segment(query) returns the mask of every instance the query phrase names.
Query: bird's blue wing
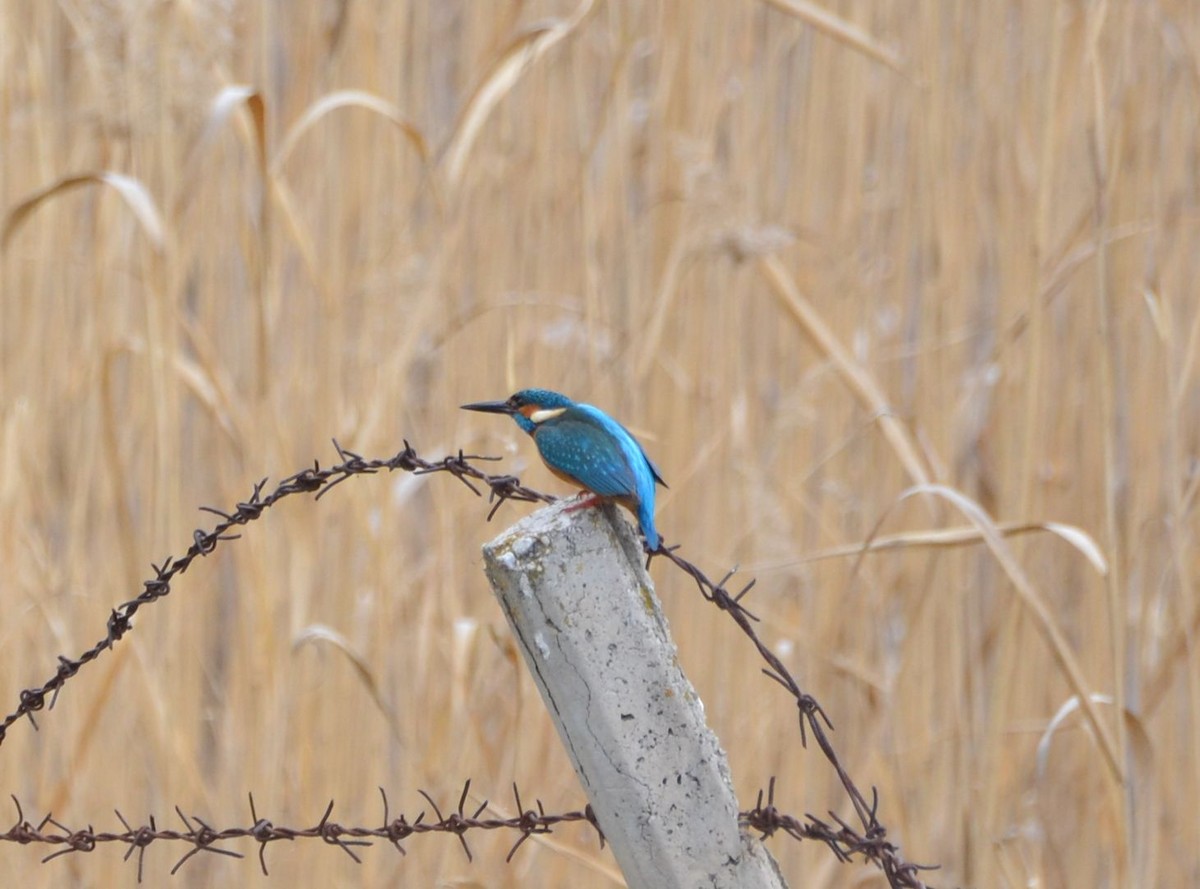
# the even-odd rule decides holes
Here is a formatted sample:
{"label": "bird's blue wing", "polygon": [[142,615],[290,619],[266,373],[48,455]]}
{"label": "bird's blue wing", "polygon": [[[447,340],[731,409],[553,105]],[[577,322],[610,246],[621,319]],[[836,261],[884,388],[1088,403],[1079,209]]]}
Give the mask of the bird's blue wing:
{"label": "bird's blue wing", "polygon": [[[606,429],[611,435],[620,440],[630,462],[637,467],[638,481],[642,482],[644,486],[649,488],[649,496],[643,489],[642,494],[652,499],[654,483],[667,486],[657,465],[649,458],[640,442],[619,423],[594,406],[580,403],[573,406],[570,412],[585,417]],[[642,471],[643,465],[648,470],[650,482]]]}
{"label": "bird's blue wing", "polygon": [[[638,497],[638,484],[628,456],[628,444],[609,429],[582,416],[570,416],[574,409],[569,409],[564,415],[539,425],[534,432],[534,439],[544,460],[554,469],[573,478],[593,492],[606,497]],[[638,443],[629,438],[635,449]]]}
{"label": "bird's blue wing", "polygon": [[534,432],[534,439],[544,460],[556,471],[571,478],[600,496],[619,498],[635,512],[650,551],[659,549],[660,539],[654,523],[655,483],[662,481],[658,470],[645,454],[639,443],[624,427],[598,409],[586,404],[576,404],[565,409],[563,413],[539,424]]}

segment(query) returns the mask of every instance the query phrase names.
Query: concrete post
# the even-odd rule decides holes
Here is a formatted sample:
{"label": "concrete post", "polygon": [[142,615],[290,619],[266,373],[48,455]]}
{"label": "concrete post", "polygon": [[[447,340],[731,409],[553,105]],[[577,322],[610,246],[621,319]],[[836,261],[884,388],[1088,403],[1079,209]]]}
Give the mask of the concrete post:
{"label": "concrete post", "polygon": [[695,889],[699,887],[787,889],[774,862],[758,840],[741,831],[726,758],[704,719],[703,705],[681,670],[634,529],[615,507],[589,507],[567,513],[568,501],[551,505],[524,519],[484,547],[485,569],[599,822],[630,888],[637,889]]}

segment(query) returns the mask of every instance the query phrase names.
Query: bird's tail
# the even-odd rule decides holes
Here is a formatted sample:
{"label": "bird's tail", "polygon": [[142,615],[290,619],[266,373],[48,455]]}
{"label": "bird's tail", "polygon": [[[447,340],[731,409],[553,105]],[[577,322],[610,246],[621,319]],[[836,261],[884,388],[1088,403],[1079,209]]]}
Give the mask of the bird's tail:
{"label": "bird's tail", "polygon": [[640,527],[650,552],[656,552],[660,545],[660,539],[654,523],[653,507],[641,501],[638,508],[638,518]]}

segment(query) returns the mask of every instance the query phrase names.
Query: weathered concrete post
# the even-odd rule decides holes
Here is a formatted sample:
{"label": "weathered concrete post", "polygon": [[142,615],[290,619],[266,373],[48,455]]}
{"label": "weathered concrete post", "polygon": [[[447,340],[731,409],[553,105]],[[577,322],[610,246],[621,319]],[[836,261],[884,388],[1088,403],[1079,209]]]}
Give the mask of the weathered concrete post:
{"label": "weathered concrete post", "polygon": [[518,523],[483,548],[487,573],[598,820],[630,887],[652,889],[711,887],[787,889],[784,880],[761,843],[741,830],[725,754],[705,722],[702,703],[681,670],[633,528],[614,507],[588,508],[568,513],[569,501],[548,506]]}

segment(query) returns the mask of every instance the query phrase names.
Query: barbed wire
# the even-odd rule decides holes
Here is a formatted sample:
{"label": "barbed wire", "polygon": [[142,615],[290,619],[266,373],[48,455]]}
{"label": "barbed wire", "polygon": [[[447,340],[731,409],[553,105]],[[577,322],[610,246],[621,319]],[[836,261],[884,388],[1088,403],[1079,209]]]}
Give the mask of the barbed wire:
{"label": "barbed wire", "polygon": [[[33,715],[48,705],[52,709],[63,686],[85,665],[119,642],[130,629],[137,610],[170,594],[172,580],[186,571],[196,558],[211,554],[223,542],[240,538],[233,530],[254,521],[281,499],[299,493],[316,493],[316,500],[352,476],[399,470],[418,475],[447,472],[479,496],[483,494],[473,481],[489,488],[489,521],[505,501],[550,502],[556,498],[522,485],[516,476],[486,473],[469,462],[500,459],[459,452],[436,461],[425,460],[404,440],[404,449],[389,459],[368,460],[334,442],[340,462],[323,469],[318,463],[282,480],[266,495],[267,478],[254,485],[250,498],[228,512],[211,507],[200,508],[221,518],[211,531],[194,530],[192,544],[181,558],[167,557],[144,584],[142,594],[111,609],[105,636],[75,659],[60,655],[57,671],[40,686],[21,690],[17,708],[0,722],[0,746],[12,725],[24,716],[37,728]],[[331,821],[332,801],[318,824],[310,828],[284,828],[257,816],[251,796],[252,827],[217,829],[175,807],[187,830],[159,830],[152,817],[147,825],[132,827],[118,811],[125,832],[96,832],[90,827],[73,831],[47,815],[36,828],[26,820],[15,796],[18,819],[0,841],[60,844],[66,847],[44,858],[44,862],[69,853],[92,851],[99,843],[127,843],[126,860],[138,849],[140,882],[144,849],[154,841],[186,842],[192,847],[173,868],[172,873],[201,851],[236,857],[245,856],[213,844],[250,836],[260,842],[260,864],[266,873],[265,850],[267,843],[281,839],[320,838],[359,860],[351,847],[371,844],[369,838],[386,839],[402,852],[400,841],[423,832],[456,833],[470,858],[464,835],[469,830],[512,829],[522,833],[509,854],[509,859],[526,839],[567,821],[587,821],[600,832],[590,808],[556,815],[522,810],[517,789],[513,788],[521,815],[508,819],[479,819],[486,803],[469,816],[463,811],[470,782],[466,783],[457,810],[444,818],[430,796],[421,790],[439,820],[388,818],[387,796],[383,792],[384,820],[381,827],[347,827]],[[726,588],[736,573],[732,571],[714,583],[698,566],[678,554],[678,546],[662,546],[648,557],[661,556],[693,579],[703,598],[730,616],[749,639],[767,665],[762,671],[786,690],[796,701],[802,745],[812,736],[836,772],[862,827],[858,830],[831,811],[832,824],[809,814],[802,819],[781,812],[775,807],[773,777],[765,801],[760,790],[756,807],[741,814],[742,824],[768,838],[779,832],[826,844],[841,862],[857,854],[879,866],[893,889],[926,889],[918,874],[936,867],[906,862],[878,818],[878,793],[873,787],[869,804],[841,763],[826,731],[834,726],[817,700],[802,689],[783,663],[759,637],[753,626],[759,619],[741,603],[756,583],[751,579],[735,595]],[[44,830],[50,824],[59,832]]]}
{"label": "barbed wire", "polygon": [[228,512],[211,507],[200,507],[204,511],[218,516],[222,519],[210,532],[198,529],[193,532],[193,542],[184,555],[178,559],[168,556],[160,566],[152,563],[155,576],[145,581],[141,595],[119,605],[110,612],[105,636],[75,659],[60,655],[57,671],[40,686],[21,690],[17,708],[0,721],[0,742],[2,746],[11,725],[24,716],[37,728],[33,714],[48,705],[52,709],[62,688],[82,667],[119,642],[132,626],[132,618],[142,606],[154,603],[170,593],[173,579],[187,570],[196,558],[211,555],[221,542],[238,539],[239,535],[228,532],[260,518],[264,512],[279,501],[294,494],[316,492],[317,500],[338,484],[356,475],[373,474],[383,469],[404,471],[419,475],[446,472],[458,479],[477,495],[482,493],[471,481],[478,481],[490,488],[489,500],[493,505],[488,515],[489,521],[504,501],[551,502],[553,497],[523,486],[515,476],[489,474],[472,465],[471,460],[491,461],[499,458],[459,453],[436,461],[424,460],[405,439],[404,449],[389,459],[366,460],[333,441],[341,462],[324,469],[315,461],[313,466],[284,479],[265,496],[266,478],[254,485],[251,497]]}
{"label": "barbed wire", "polygon": [[603,848],[604,839],[590,805],[583,810],[554,814],[546,813],[539,799],[535,809],[524,809],[515,783],[512,788],[519,815],[507,818],[480,818],[489,805],[486,800],[468,815],[465,808],[471,784],[469,779],[464,785],[457,808],[445,816],[428,792],[419,791],[438,819],[426,821],[426,810],[410,820],[404,813],[392,819],[386,791],[379,787],[384,814],[379,826],[347,826],[331,820],[335,802],[330,801],[315,826],[301,828],[285,827],[258,815],[252,793],[249,797],[250,826],[214,828],[197,815],[188,816],[177,805],[174,810],[186,829],[159,828],[153,815],[144,825],[132,826],[120,811],[114,810],[125,830],[118,832],[100,832],[93,828],[71,829],[48,814],[35,826],[25,818],[21,803],[13,796],[18,821],[5,833],[0,833],[0,842],[58,845],[64,847],[42,858],[43,863],[71,854],[92,852],[100,845],[116,843],[128,845],[124,858],[127,862],[136,850],[138,857],[138,883],[142,881],[145,849],[156,842],[181,843],[190,847],[169,871],[173,876],[195,855],[208,853],[241,859],[246,855],[218,844],[249,838],[259,843],[258,858],[263,875],[269,875],[265,857],[267,847],[271,842],[317,839],[341,849],[357,863],[363,863],[355,848],[373,846],[372,840],[385,840],[403,855],[407,854],[402,842],[420,834],[438,833],[457,835],[469,861],[474,859],[465,835],[469,831],[513,830],[520,834],[505,860],[510,861],[523,843],[533,835],[550,834],[559,823],[587,822],[596,830]]}
{"label": "barbed wire", "polygon": [[[736,569],[727,573],[719,582],[713,582],[698,566],[677,554],[677,546],[668,547],[664,541],[651,557],[657,555],[667,559],[693,579],[704,599],[730,616],[755,647],[767,666],[762,672],[790,693],[797,704],[801,744],[806,747],[809,732],[835,771],[862,825],[862,833],[855,832],[838,816],[830,814],[840,827],[839,835],[882,869],[893,889],[925,889],[925,883],[919,879],[919,871],[937,869],[937,866],[912,864],[904,860],[898,847],[886,839],[887,829],[878,819],[878,792],[872,786],[872,800],[869,804],[842,764],[825,729],[833,730],[833,724],[820,704],[813,696],[803,691],[791,673],[773,651],[761,640],[753,625],[759,619],[744,607],[742,601],[757,583],[752,578],[734,595],[725,587],[736,574]],[[841,860],[846,860],[835,845],[822,837],[810,837],[825,840]],[[785,818],[777,827],[795,836],[788,828],[792,823]],[[811,824],[823,824],[809,815]]]}
{"label": "barbed wire", "polygon": [[[377,826],[346,825],[331,819],[335,805],[331,800],[314,826],[288,828],[258,814],[253,795],[249,794],[250,824],[241,826],[218,828],[176,806],[174,810],[184,829],[160,828],[154,815],[141,825],[134,825],[118,810],[113,810],[124,829],[120,831],[98,831],[92,826],[71,828],[48,813],[35,825],[26,818],[20,800],[12,796],[17,821],[0,836],[0,841],[24,845],[37,844],[62,847],[40,859],[44,863],[73,854],[86,854],[108,844],[126,845],[125,862],[137,854],[137,882],[143,882],[145,850],[155,844],[181,844],[187,848],[169,871],[173,876],[190,860],[203,852],[243,860],[247,855],[228,847],[234,841],[250,839],[258,843],[258,858],[262,874],[269,876],[266,855],[268,845],[276,841],[318,840],[340,849],[358,864],[363,861],[357,850],[384,840],[402,855],[408,854],[403,842],[424,834],[451,834],[457,837],[469,862],[474,858],[466,837],[471,832],[506,830],[519,834],[504,860],[508,863],[530,837],[551,834],[559,824],[580,822],[589,824],[595,831],[602,849],[606,841],[590,804],[583,809],[559,813],[548,813],[539,799],[533,808],[525,809],[516,783],[512,787],[517,816],[481,818],[491,803],[485,800],[468,813],[466,806],[472,781],[465,782],[456,807],[446,815],[426,790],[419,790],[437,820],[426,820],[426,809],[411,819],[403,813],[393,818],[385,789],[379,788],[384,815]],[[739,824],[759,832],[764,840],[781,831],[797,840],[813,840],[826,844],[840,861],[849,862],[855,854],[871,860],[881,857],[880,840],[859,833],[831,812],[832,824],[808,815],[803,820],[780,812],[774,805],[775,781],[772,777],[765,799],[760,790],[755,807],[739,814]]]}

